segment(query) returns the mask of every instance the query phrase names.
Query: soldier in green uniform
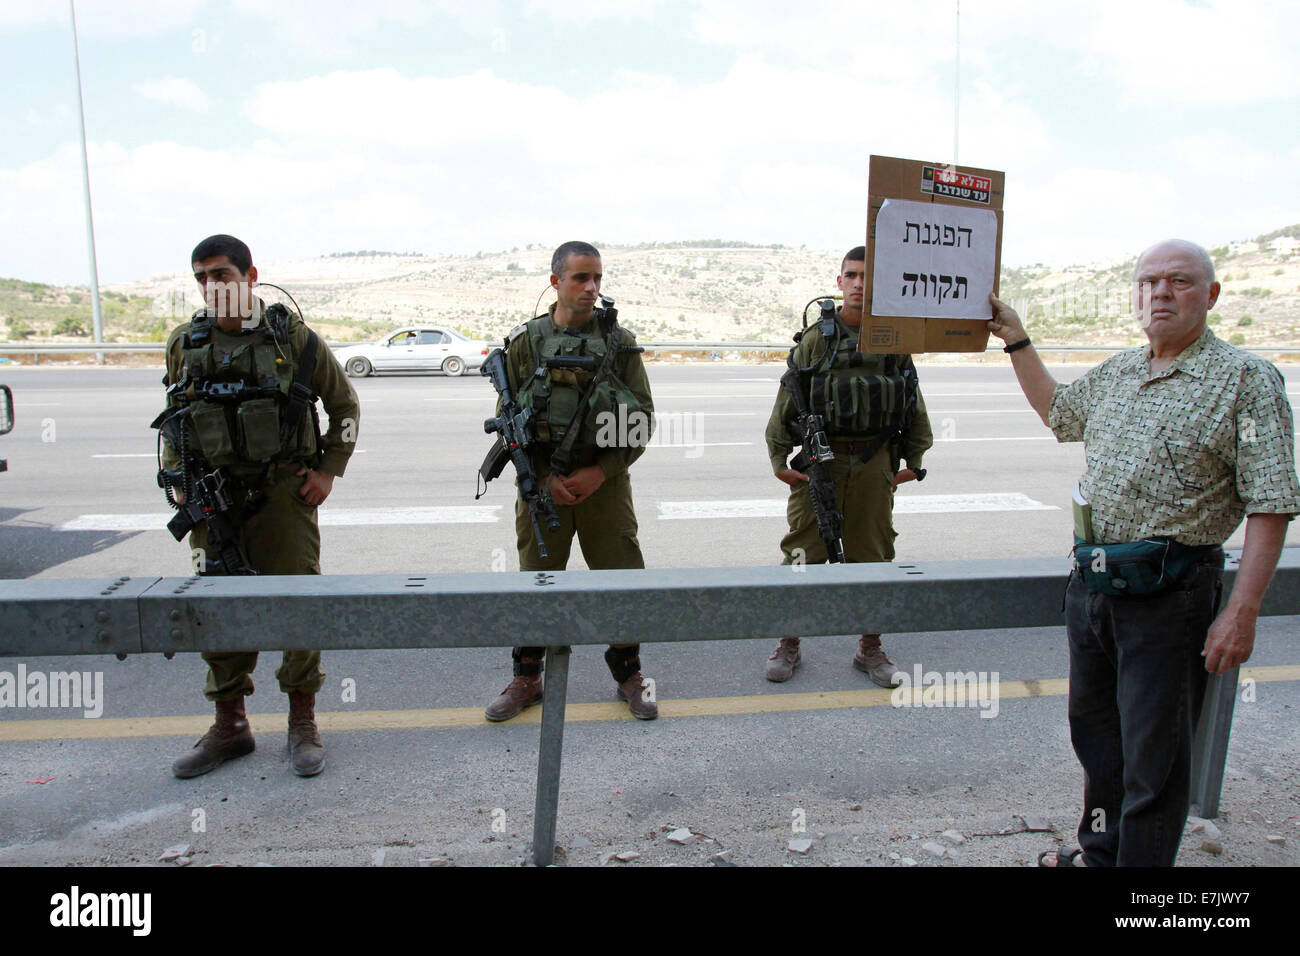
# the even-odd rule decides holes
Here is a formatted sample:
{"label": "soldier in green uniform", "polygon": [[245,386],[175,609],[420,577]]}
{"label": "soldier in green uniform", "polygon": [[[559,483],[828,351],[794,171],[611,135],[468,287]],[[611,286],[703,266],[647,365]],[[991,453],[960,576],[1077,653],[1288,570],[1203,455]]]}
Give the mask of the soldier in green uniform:
{"label": "soldier in green uniform", "polygon": [[[192,251],[192,268],[208,305],[171,334],[166,346],[168,413],[180,409],[185,448],[165,440],[162,467],[173,471],[184,466],[182,452],[203,462],[204,470],[221,468],[229,479],[234,505],[230,514],[243,563],[261,574],[320,574],[320,538],[315,510],[329,496],[335,478],[342,475],[355,445],[359,418],[359,398],[329,348],[292,311],[265,303],[249,291],[258,276],[247,245],[230,235],[207,237]],[[244,697],[252,693],[257,652],[202,653],[209,667],[204,693],[215,705],[217,720],[197,744],[173,763],[174,775],[184,778],[205,774],[227,760],[252,752],[254,743],[245,712]],[[293,771],[302,777],[322,771],[325,756],[314,718],[314,700],[325,679],[318,651],[286,650],[276,676],[289,701],[289,746]],[[209,519],[195,525],[189,536],[196,569],[202,572],[210,547]],[[327,434],[319,436],[314,404],[319,396],[330,419]],[[169,493],[184,505],[183,484],[171,480]]]}
{"label": "soldier in green uniform", "polygon": [[[559,530],[542,529],[548,557],[540,556],[529,509],[521,498],[516,501],[517,545],[521,571],[564,570],[576,532],[586,564],[593,570],[644,568],[628,470],[647,444],[654,418],[648,377],[631,332],[614,324],[609,328],[596,306],[603,274],[598,249],[584,242],[566,242],[552,257],[550,281],[558,300],[546,313],[513,330],[506,339],[506,368],[510,386],[522,406],[532,409],[538,440],[528,449],[542,489],[549,493],[559,520]],[[514,679],[484,711],[488,721],[505,721],[542,699],[541,673],[545,647],[518,646],[513,649]],[[650,720],[659,714],[652,687],[640,674],[639,645],[613,643],[604,655],[619,690],[634,717]],[[594,389],[585,408],[578,405],[592,377],[591,370],[547,367],[546,357],[603,357],[610,347],[619,347],[611,374]],[[577,429],[570,468],[563,474],[551,473],[552,456],[570,428]]]}
{"label": "soldier in green uniform", "polygon": [[[864,300],[865,247],[855,247],[844,257],[836,283],[843,293],[843,305],[836,312],[832,329],[823,329],[822,323],[807,328],[791,353],[797,366],[814,370],[801,378],[813,413],[825,416],[827,435],[836,458],[827,466],[836,486],[836,506],[844,516],[842,540],[847,562],[888,562],[895,556],[892,517],[894,490],[903,481],[923,479],[922,457],[934,439],[918,387],[910,423],[904,419],[909,398],[907,378],[916,374],[911,357],[856,352]],[[826,562],[828,552],[820,536],[806,476],[786,464],[796,442],[786,424],[797,416],[792,398],[783,388],[778,394],[765,434],[771,464],[776,477],[791,487],[787,510],[789,530],[782,540],[783,564]],[[883,651],[879,633],[862,634],[852,665],[881,687],[895,687],[897,668]],[[766,679],[778,682],[788,680],[801,660],[799,637],[783,638],[765,666]],[[901,424],[906,425],[893,441],[879,442],[879,437]],[[878,448],[863,460],[874,444]]]}

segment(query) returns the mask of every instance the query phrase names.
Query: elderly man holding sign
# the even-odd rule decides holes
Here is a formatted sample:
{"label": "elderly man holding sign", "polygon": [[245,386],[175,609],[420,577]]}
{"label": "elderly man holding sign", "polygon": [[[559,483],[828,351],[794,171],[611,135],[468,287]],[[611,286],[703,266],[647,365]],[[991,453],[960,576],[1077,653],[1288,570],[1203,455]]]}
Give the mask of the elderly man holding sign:
{"label": "elderly man holding sign", "polygon": [[[1294,462],[1293,420],[1282,377],[1272,363],[1220,341],[1206,324],[1220,291],[1212,260],[1201,246],[1171,239],[1145,250],[1135,264],[1133,300],[1149,345],[1120,353],[1066,385],[1056,383],[1035,351],[1016,311],[991,294],[990,332],[1004,341],[1024,395],[1060,441],[1084,441],[1087,471],[1079,484],[1084,525],[1076,528],[1075,566],[1067,590],[1066,621],[1070,655],[1069,717],[1073,746],[1084,771],[1084,810],[1078,830],[1080,849],[1043,854],[1040,865],[1118,866],[1169,866],[1175,861],[1189,805],[1191,746],[1208,674],[1225,674],[1250,658],[1261,601],[1274,572],[1290,518],[1300,512],[1300,490]],[[1246,517],[1245,545],[1234,589],[1221,609],[1222,545]]]}

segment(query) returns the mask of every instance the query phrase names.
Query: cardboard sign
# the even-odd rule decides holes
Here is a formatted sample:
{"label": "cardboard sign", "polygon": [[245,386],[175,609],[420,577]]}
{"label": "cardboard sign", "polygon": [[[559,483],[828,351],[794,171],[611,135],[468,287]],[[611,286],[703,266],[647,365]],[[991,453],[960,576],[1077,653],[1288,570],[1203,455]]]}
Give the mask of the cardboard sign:
{"label": "cardboard sign", "polygon": [[1002,229],[1003,172],[871,155],[869,167],[869,209],[867,231],[865,315],[861,325],[859,350],[874,353],[977,352],[985,350],[989,334],[985,325],[991,314],[987,293],[998,291]]}

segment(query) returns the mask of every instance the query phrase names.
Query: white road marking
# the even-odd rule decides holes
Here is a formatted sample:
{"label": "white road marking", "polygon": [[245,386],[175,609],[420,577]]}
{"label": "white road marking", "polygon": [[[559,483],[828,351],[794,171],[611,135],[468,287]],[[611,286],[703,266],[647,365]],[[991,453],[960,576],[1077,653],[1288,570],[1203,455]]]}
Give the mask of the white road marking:
{"label": "white road marking", "polygon": [[[320,526],[362,526],[496,523],[499,519],[500,505],[475,505],[393,508],[322,509],[317,513]],[[58,526],[56,530],[67,531],[103,530],[108,531],[140,531],[163,530],[170,519],[170,513],[130,514],[85,514]]]}
{"label": "white road marking", "polygon": [[[894,514],[932,514],[990,512],[1060,510],[1060,508],[1037,501],[1019,493],[993,493],[987,494],[929,495],[900,495],[895,499]],[[786,517],[787,498],[773,499],[715,500],[693,501],[664,501],[659,503],[659,518],[663,520],[780,517]]]}

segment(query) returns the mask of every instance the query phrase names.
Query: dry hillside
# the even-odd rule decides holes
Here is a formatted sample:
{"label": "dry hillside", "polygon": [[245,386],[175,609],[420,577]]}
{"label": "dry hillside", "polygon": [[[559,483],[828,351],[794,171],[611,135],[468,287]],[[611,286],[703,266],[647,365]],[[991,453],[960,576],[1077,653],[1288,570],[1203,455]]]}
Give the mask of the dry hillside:
{"label": "dry hillside", "polygon": [[[376,253],[341,253],[309,260],[260,264],[261,278],[290,290],[312,322],[332,341],[372,339],[395,327],[416,322],[441,322],[474,337],[496,339],[548,301],[549,247],[534,245],[500,252],[435,257]],[[711,241],[602,247],[606,293],[617,300],[623,322],[645,341],[788,342],[807,300],[832,291],[840,253]],[[1135,345],[1140,335],[1128,311],[1132,258],[1061,268],[1043,266],[1003,267],[1002,292],[1021,310],[1037,340],[1045,344]],[[1210,321],[1220,336],[1253,347],[1300,344],[1300,229],[1299,225],[1211,250],[1224,291]],[[157,341],[199,304],[192,278],[180,272],[105,288],[103,298],[106,338],[111,341]],[[84,340],[91,325],[87,290],[0,279],[0,312],[7,340]]]}

